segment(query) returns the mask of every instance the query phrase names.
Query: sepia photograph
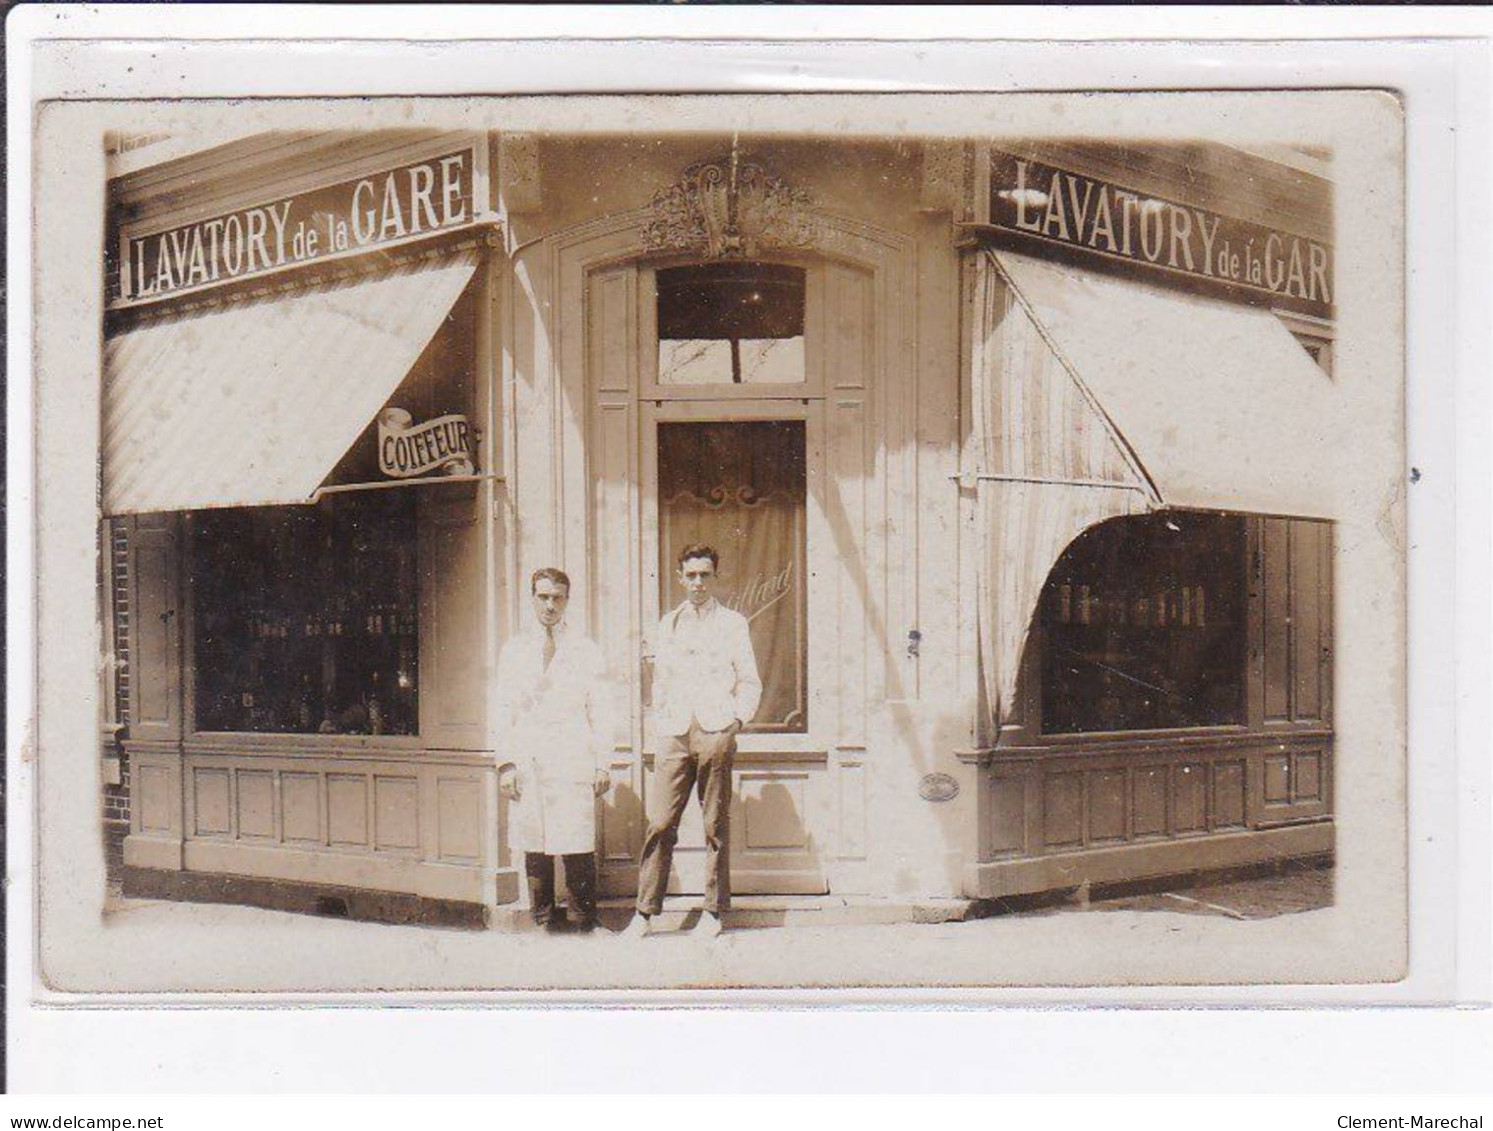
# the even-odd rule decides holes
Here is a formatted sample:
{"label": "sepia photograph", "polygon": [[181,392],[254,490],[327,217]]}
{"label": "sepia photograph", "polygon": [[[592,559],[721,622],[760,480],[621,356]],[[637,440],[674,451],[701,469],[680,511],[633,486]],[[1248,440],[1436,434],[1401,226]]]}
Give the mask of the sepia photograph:
{"label": "sepia photograph", "polygon": [[[1400,105],[1381,90],[1169,94],[518,99],[226,105],[43,106],[38,119],[39,193],[87,213],[94,297],[92,388],[39,353],[39,381],[66,381],[96,418],[95,576],[95,598],[96,743],[60,790],[86,808],[101,875],[63,929],[43,874],[40,929],[49,985],[66,992],[705,990],[1391,982],[1405,974],[1405,488]],[[46,791],[38,852],[66,851],[46,823]],[[37,229],[43,264],[58,217]],[[66,469],[85,491],[92,460]]]}

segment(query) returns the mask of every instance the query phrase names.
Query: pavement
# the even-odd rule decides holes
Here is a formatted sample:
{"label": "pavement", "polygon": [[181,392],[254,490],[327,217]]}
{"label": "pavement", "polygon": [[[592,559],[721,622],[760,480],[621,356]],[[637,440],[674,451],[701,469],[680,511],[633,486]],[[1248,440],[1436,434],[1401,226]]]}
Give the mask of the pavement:
{"label": "pavement", "polygon": [[[682,929],[639,940],[603,931],[583,937],[526,930],[475,930],[357,922],[226,905],[110,897],[97,938],[47,965],[50,982],[60,991],[310,995],[357,993],[455,997],[544,1003],[676,1000],[677,991],[691,991],[693,1002],[752,1003],[761,994],[843,991],[834,1000],[856,1001],[862,991],[958,992],[965,988],[1042,987],[1113,987],[1116,1001],[1147,987],[1237,985],[1251,1003],[1272,1000],[1272,986],[1341,981],[1345,955],[1352,954],[1359,980],[1394,977],[1388,953],[1379,967],[1359,943],[1352,918],[1335,905],[1332,870],[1295,868],[1253,879],[1222,878],[1199,886],[1011,907],[990,917],[933,921],[849,921],[806,911],[784,925],[738,926],[712,940]],[[605,910],[604,923],[619,928],[630,914],[624,903]],[[666,926],[693,925],[686,900]],[[1177,988],[1171,1001],[1201,1000]],[[1234,1000],[1213,989],[1213,1000]]]}

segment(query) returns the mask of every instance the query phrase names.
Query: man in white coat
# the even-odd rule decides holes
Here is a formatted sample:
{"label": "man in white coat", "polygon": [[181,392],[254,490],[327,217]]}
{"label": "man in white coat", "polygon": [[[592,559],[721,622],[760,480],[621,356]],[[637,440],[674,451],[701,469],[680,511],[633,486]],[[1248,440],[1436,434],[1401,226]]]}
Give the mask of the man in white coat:
{"label": "man in white coat", "polygon": [[597,645],[565,622],[570,586],[568,575],[555,568],[536,570],[530,584],[536,626],[510,639],[501,652],[498,671],[499,762],[513,765],[502,786],[512,800],[510,847],[524,852],[533,920],[542,927],[558,928],[560,921],[555,915],[555,855],[564,856],[566,880],[576,929],[589,932],[596,924],[595,799],[610,787],[606,766],[611,745],[610,716],[604,661]]}
{"label": "man in white coat", "polygon": [[678,579],[687,599],[663,617],[659,626],[653,678],[653,730],[661,737],[656,759],[656,794],[641,856],[637,913],[625,932],[634,936],[648,934],[650,918],[662,910],[679,824],[692,791],[698,786],[706,841],[704,906],[696,930],[710,936],[721,933],[721,915],[730,904],[729,822],[736,735],[755,715],[763,692],[746,617],[724,606],[713,595],[719,560],[716,549],[698,544],[685,547],[679,557]]}

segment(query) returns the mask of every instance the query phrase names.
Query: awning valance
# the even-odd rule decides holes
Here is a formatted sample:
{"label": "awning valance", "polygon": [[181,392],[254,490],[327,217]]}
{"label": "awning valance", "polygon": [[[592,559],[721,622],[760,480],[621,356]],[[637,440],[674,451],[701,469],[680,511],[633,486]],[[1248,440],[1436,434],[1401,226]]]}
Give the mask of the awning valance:
{"label": "awning valance", "polygon": [[191,312],[119,334],[105,344],[102,456],[104,513],[117,514],[306,502],[410,371],[474,273],[476,253],[464,251],[425,258],[378,274],[338,281],[310,291],[269,296],[221,308]]}

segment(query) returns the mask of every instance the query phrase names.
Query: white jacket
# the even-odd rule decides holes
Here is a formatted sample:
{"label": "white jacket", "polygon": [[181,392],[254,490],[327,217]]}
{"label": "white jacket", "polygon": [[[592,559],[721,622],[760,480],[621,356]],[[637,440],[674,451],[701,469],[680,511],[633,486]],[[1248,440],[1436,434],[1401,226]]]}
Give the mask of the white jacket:
{"label": "white jacket", "polygon": [[697,615],[688,601],[663,616],[659,625],[652,690],[653,733],[680,736],[688,732],[692,718],[706,731],[725,730],[735,718],[748,724],[755,715],[763,692],[746,617],[712,600],[702,624],[692,625],[683,620]]}
{"label": "white jacket", "polygon": [[594,787],[597,770],[606,768],[612,751],[611,706],[604,662],[599,647],[580,632],[562,626],[556,627],[556,652],[547,671],[543,665],[545,630],[538,625],[509,640],[501,652],[498,670],[498,763],[512,762],[517,770],[521,795],[510,809],[510,846],[516,850],[560,854],[592,852],[595,848],[596,805]]}

